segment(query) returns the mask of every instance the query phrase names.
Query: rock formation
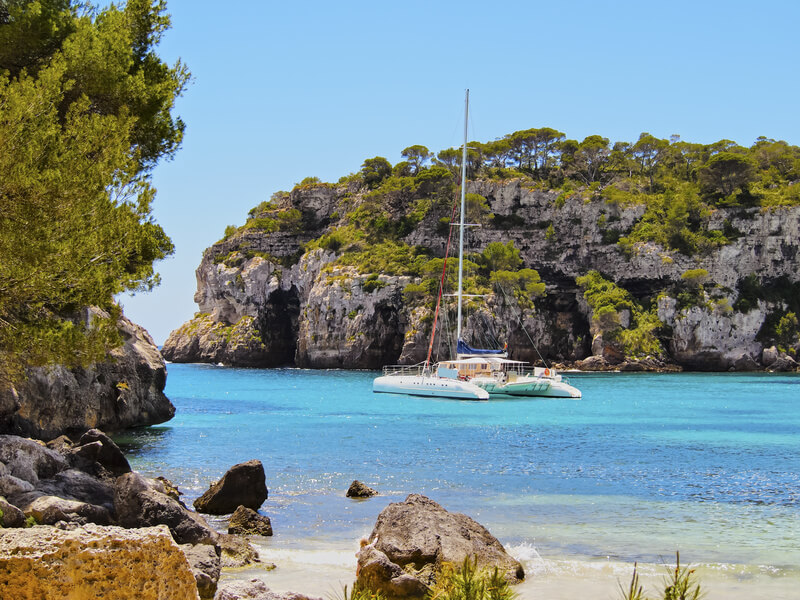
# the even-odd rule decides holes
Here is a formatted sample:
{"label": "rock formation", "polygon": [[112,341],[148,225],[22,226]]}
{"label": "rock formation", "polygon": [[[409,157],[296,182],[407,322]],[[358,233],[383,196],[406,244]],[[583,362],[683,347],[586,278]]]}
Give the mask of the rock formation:
{"label": "rock formation", "polygon": [[[222,568],[238,568],[261,563],[258,552],[249,542],[247,536],[234,535],[221,533],[218,538],[220,551],[220,563]],[[261,566],[266,570],[274,569],[276,565],[270,564]]]}
{"label": "rock formation", "polygon": [[212,484],[209,489],[194,502],[195,509],[203,513],[219,515],[233,513],[240,505],[257,511],[268,496],[268,492],[265,481],[265,475],[262,463],[258,460],[252,460],[232,466],[220,480]]}
{"label": "rock formation", "polygon": [[0,389],[0,431],[49,440],[65,433],[95,428],[111,431],[164,422],[174,417],[174,407],[163,393],[166,381],[165,363],[150,335],[142,328],[122,316],[118,325],[124,344],[110,353],[109,361],[86,368],[68,369],[59,365],[30,369],[26,381],[12,389]]}
{"label": "rock formation", "polygon": [[44,526],[25,529],[4,530],[0,538],[0,598],[23,600],[59,600],[65,598],[76,600],[88,600],[96,598],[126,600],[132,598],[139,600],[193,600],[199,597],[195,579],[183,554],[164,525],[132,530],[89,524],[66,530]]}
{"label": "rock formation", "polygon": [[497,569],[511,584],[524,580],[524,571],[520,563],[511,557],[496,538],[482,526],[466,515],[449,512],[432,500],[422,495],[410,494],[404,502],[391,504],[380,513],[369,539],[370,543],[363,547],[358,554],[358,585],[370,590],[382,592],[392,598],[411,596],[423,596],[435,581],[443,563],[461,565],[465,558],[476,559],[478,568]]}
{"label": "rock formation", "polygon": [[354,480],[349,487],[346,493],[346,497],[357,498],[369,498],[378,495],[378,492],[358,480]]}
{"label": "rock formation", "polygon": [[[109,597],[164,597],[182,597],[181,592],[166,588],[135,582],[153,566],[141,554],[125,555],[126,550],[136,544],[136,534],[123,535],[117,547],[114,541],[118,527],[85,529],[85,525],[117,525],[128,529],[157,528],[181,546],[191,564],[192,579],[198,585],[189,597],[194,598],[198,589],[202,598],[213,598],[220,569],[220,549],[217,543],[218,535],[201,516],[187,509],[180,501],[177,489],[166,479],[149,479],[131,471],[127,460],[113,441],[101,431],[94,429],[77,436],[75,442],[65,435],[47,443],[11,435],[0,435],[0,507],[4,532],[0,538],[22,544],[19,555],[33,556],[26,545],[26,537],[11,536],[9,528],[24,528],[34,522],[39,536],[59,541],[53,544],[65,547],[64,553],[75,552],[79,562],[84,542],[92,561],[113,563],[118,557],[132,572],[123,574],[119,588],[107,587]],[[74,589],[61,580],[53,581],[47,570],[56,568],[48,565],[42,572],[43,587],[32,587],[19,596],[3,596],[4,581],[0,581],[0,597],[31,598],[90,597],[79,579]],[[31,569],[26,563],[17,561],[0,575],[19,586],[25,577],[14,569]],[[64,530],[89,532],[63,541],[51,526]],[[154,551],[155,560],[164,560],[165,568],[170,568],[171,560],[157,547]],[[46,552],[45,563],[55,565],[61,549]],[[143,553],[150,547],[149,534],[143,533]],[[132,563],[145,561],[140,570]],[[235,543],[229,540],[227,546],[234,547]],[[102,577],[111,578],[110,570]]]}
{"label": "rock formation", "polygon": [[118,477],[114,485],[114,504],[117,522],[124,527],[139,527],[160,524],[167,524],[176,542],[182,544],[216,544],[217,534],[201,516],[188,510],[179,502],[168,496],[160,482],[146,479],[135,471]]}
{"label": "rock formation", "polygon": [[228,534],[250,535],[273,536],[273,531],[270,519],[249,508],[240,505],[232,514],[229,521],[228,530]]}
{"label": "rock formation", "polygon": [[[589,368],[657,369],[677,367],[715,370],[765,368],[761,360],[766,324],[786,310],[786,299],[774,297],[737,305],[749,279],[754,277],[762,288],[777,289],[781,280],[795,285],[800,275],[800,207],[758,208],[717,208],[709,218],[708,229],[733,231],[728,244],[692,257],[651,243],[636,243],[626,255],[615,242],[643,217],[643,205],[625,205],[537,189],[517,180],[470,182],[468,192],[483,195],[494,218],[493,224],[470,231],[473,250],[481,250],[491,242],[515,242],[525,266],[537,269],[547,286],[546,296],[535,301],[535,312],[527,308],[519,324],[520,306],[513,298],[488,297],[483,308],[467,315],[464,337],[472,340],[481,330],[509,343],[514,358],[536,362],[540,354],[552,362],[573,363],[592,357]],[[289,365],[317,368],[375,368],[396,362],[415,363],[425,358],[430,327],[430,313],[403,296],[411,277],[362,272],[336,262],[341,253],[324,247],[302,254],[303,244],[347,223],[344,215],[369,199],[366,190],[343,184],[299,187],[282,200],[284,209],[300,211],[305,226],[296,233],[245,229],[207,249],[197,270],[199,315],[172,333],[162,349],[167,359],[178,362],[220,362],[233,365],[266,367]],[[575,279],[594,269],[641,300],[660,295],[657,314],[663,326],[664,355],[633,361],[594,329],[593,313]],[[444,254],[445,237],[439,229],[438,214],[430,213],[402,239],[407,244],[428,248],[436,257]],[[688,305],[679,298],[686,285],[682,277],[688,270],[706,270],[715,294]],[[388,216],[398,221],[402,216],[389,202]],[[800,352],[800,341],[794,340],[785,351]]]}

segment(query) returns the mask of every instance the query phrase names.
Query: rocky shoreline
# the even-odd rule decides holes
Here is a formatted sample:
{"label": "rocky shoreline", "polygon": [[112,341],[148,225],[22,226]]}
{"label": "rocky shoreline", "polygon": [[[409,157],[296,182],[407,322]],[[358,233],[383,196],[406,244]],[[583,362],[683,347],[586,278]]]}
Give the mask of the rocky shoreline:
{"label": "rocky shoreline", "polygon": [[[164,478],[149,479],[133,471],[124,455],[108,435],[91,428],[75,440],[63,435],[47,443],[12,435],[0,436],[0,597],[48,599],[64,598],[211,599],[310,600],[299,593],[274,594],[259,580],[219,580],[223,569],[257,565],[261,562],[248,537],[273,535],[269,518],[257,512],[268,497],[263,466],[257,459],[234,466],[193,503],[204,514],[227,515],[228,533],[217,532],[201,515],[185,506],[176,487]],[[450,513],[427,497],[412,494],[403,502],[391,504],[382,511],[368,540],[363,539],[353,585],[383,594],[388,599],[423,598],[437,582],[444,564],[457,565],[470,558],[485,569],[498,568],[510,584],[525,578],[522,567],[485,528],[465,515]],[[364,498],[374,496],[377,492],[355,481],[346,495]]]}

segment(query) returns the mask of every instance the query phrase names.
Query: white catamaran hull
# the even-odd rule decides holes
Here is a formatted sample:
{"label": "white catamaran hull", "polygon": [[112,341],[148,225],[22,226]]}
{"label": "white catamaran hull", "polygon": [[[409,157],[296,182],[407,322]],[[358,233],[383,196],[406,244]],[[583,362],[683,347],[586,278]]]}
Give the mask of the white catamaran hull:
{"label": "white catamaran hull", "polygon": [[578,389],[564,382],[543,378],[525,377],[513,382],[502,383],[490,378],[475,379],[471,381],[489,392],[490,397],[500,396],[531,397],[581,398],[582,394]]}
{"label": "white catamaran hull", "polygon": [[489,400],[489,392],[476,385],[469,382],[435,376],[403,375],[385,375],[373,379],[373,392],[389,393],[470,400]]}

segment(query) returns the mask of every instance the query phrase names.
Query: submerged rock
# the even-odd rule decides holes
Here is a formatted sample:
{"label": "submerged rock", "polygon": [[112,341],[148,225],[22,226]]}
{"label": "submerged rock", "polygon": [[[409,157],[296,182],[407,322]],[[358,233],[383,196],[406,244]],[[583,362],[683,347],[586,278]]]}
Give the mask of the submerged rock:
{"label": "submerged rock", "polygon": [[422,495],[410,494],[404,502],[391,504],[380,513],[369,539],[371,543],[364,546],[358,554],[358,584],[374,591],[380,591],[393,598],[407,596],[423,596],[436,579],[443,563],[459,565],[468,557],[476,559],[478,568],[497,568],[509,583],[519,583],[525,575],[521,564],[507,553],[500,542],[481,525],[466,515],[449,512],[432,500]]}
{"label": "submerged rock", "polygon": [[219,515],[233,513],[239,505],[257,511],[269,495],[265,480],[265,475],[262,463],[258,460],[252,460],[232,466],[220,480],[211,485],[209,489],[193,503],[196,510],[209,514]]}

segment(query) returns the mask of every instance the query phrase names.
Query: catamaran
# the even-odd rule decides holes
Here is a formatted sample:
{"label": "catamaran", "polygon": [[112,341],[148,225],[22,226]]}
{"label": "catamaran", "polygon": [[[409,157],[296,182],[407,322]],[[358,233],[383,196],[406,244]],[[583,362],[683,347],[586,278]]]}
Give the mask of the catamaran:
{"label": "catamaran", "polygon": [[373,380],[373,391],[377,392],[471,400],[487,400],[491,397],[562,397],[581,398],[581,392],[563,380],[560,374],[550,367],[533,367],[529,363],[509,359],[506,350],[477,349],[469,347],[462,339],[463,260],[464,240],[469,90],[466,90],[465,103],[464,142],[462,150],[459,238],[456,351],[456,359],[431,364],[431,357],[441,299],[441,288],[445,278],[447,254],[445,260],[433,324],[433,329],[426,359],[423,363],[411,366],[398,365],[384,367],[383,374]]}

